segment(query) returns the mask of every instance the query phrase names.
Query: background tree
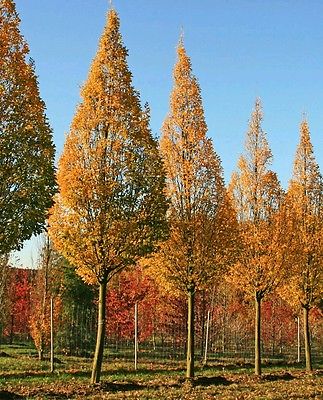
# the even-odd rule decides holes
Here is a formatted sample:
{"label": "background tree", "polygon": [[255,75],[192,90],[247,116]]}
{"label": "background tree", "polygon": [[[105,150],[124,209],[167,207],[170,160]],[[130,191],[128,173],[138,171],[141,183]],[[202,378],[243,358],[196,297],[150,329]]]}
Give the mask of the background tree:
{"label": "background tree", "polygon": [[294,221],[294,234],[293,262],[291,270],[291,276],[283,291],[283,295],[291,304],[300,303],[303,310],[304,322],[304,335],[305,345],[306,367],[308,371],[312,370],[311,350],[309,328],[309,310],[321,302],[323,291],[322,277],[323,263],[323,182],[319,167],[315,159],[313,148],[311,143],[309,126],[306,120],[303,120],[300,125],[300,141],[296,151],[293,174],[289,187],[287,196],[287,200],[290,210],[289,218]]}
{"label": "background tree", "polygon": [[77,110],[59,162],[58,177],[60,192],[50,218],[50,233],[56,247],[76,269],[85,281],[99,286],[98,326],[96,347],[92,375],[92,382],[99,382],[103,355],[104,337],[106,321],[105,312],[107,284],[113,276],[126,266],[134,263],[137,258],[153,250],[155,241],[162,235],[165,227],[166,202],[164,196],[164,173],[156,142],[150,132],[148,111],[141,111],[139,95],[134,89],[131,82],[131,75],[126,62],[127,50],[123,45],[119,27],[119,17],[113,8],[108,14],[107,23],[100,41],[99,48],[90,70],[88,78],[81,92],[82,101]]}
{"label": "background tree", "polygon": [[283,268],[286,261],[286,252],[278,249],[286,250],[284,230],[287,223],[282,212],[279,212],[283,194],[276,174],[268,169],[272,159],[272,154],[267,141],[266,135],[261,126],[263,117],[260,100],[257,98],[250,122],[245,145],[245,155],[241,156],[238,163],[238,171],[233,174],[229,188],[238,217],[241,249],[238,261],[231,271],[231,280],[244,291],[254,297],[255,305],[255,371],[256,375],[261,375],[261,355],[260,351],[261,339],[261,302],[264,296],[277,287],[281,280]]}
{"label": "background tree", "polygon": [[55,191],[54,164],[54,146],[52,140],[52,132],[45,114],[45,106],[40,97],[33,60],[26,61],[29,52],[28,45],[19,32],[19,19],[13,0],[0,0],[0,145],[0,254],[6,254],[12,250],[20,249],[24,240],[28,239],[34,234],[38,234],[43,230],[48,208],[52,205],[52,197]]}
{"label": "background tree", "polygon": [[12,344],[15,336],[19,335],[20,339],[27,339],[29,335],[29,322],[31,301],[30,303],[31,283],[33,276],[34,270],[21,268],[11,267],[10,272],[7,299],[9,303],[9,320],[7,324],[7,332],[9,336],[10,344]]}
{"label": "background tree", "polygon": [[9,279],[10,269],[8,262],[8,255],[0,255],[0,305],[1,303],[0,312],[0,340],[1,340],[4,327],[6,325],[8,314],[9,309],[8,305],[10,304],[8,297],[8,283]]}
{"label": "background tree", "polygon": [[59,319],[56,328],[56,341],[59,351],[66,353],[64,354],[87,356],[92,350],[95,343],[95,322],[97,315],[93,309],[95,302],[96,294],[93,287],[85,283],[80,276],[76,274],[75,270],[64,257],[60,256],[58,261],[60,272],[60,281],[55,284],[59,287]]}
{"label": "background tree", "polygon": [[188,310],[187,343],[187,378],[194,378],[194,298],[196,290],[202,287],[222,269],[228,260],[232,246],[229,225],[234,226],[234,218],[229,205],[223,181],[221,164],[219,158],[213,149],[211,140],[206,137],[207,127],[205,122],[200,89],[197,80],[192,72],[190,59],[187,55],[181,38],[177,50],[178,59],[174,69],[174,87],[171,94],[170,105],[170,111],[163,124],[160,147],[166,169],[167,187],[166,192],[171,204],[169,212],[170,238],[162,244],[155,260],[162,275],[187,295]]}
{"label": "background tree", "polygon": [[48,236],[45,236],[41,250],[38,268],[32,284],[31,297],[30,332],[38,352],[39,360],[43,360],[44,352],[50,341],[50,300],[53,296],[56,316],[58,315],[58,309],[60,301],[58,296],[59,288],[61,280],[59,264],[56,262],[59,258],[57,254],[54,250]]}

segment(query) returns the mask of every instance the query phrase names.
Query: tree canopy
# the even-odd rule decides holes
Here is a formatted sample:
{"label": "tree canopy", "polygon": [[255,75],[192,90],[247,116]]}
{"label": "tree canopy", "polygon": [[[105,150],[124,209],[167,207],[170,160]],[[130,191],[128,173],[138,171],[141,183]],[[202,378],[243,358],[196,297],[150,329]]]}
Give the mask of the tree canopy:
{"label": "tree canopy", "polygon": [[0,150],[0,254],[4,254],[21,248],[24,240],[28,239],[34,234],[42,233],[47,215],[47,211],[52,204],[52,197],[56,190],[54,166],[54,155],[55,151],[52,139],[52,132],[45,114],[45,105],[40,97],[34,64],[33,60],[28,60],[29,48],[19,29],[20,21],[13,0],[0,0]]}

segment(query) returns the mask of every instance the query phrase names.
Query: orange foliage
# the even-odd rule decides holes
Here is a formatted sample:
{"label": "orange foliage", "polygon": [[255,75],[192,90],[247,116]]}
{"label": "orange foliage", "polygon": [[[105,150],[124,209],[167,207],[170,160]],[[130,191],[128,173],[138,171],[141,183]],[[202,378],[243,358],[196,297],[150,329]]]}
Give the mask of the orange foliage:
{"label": "orange foliage", "polygon": [[160,146],[165,166],[167,183],[166,192],[167,196],[170,200],[170,209],[168,215],[170,226],[170,238],[162,244],[158,253],[148,263],[156,265],[153,269],[156,276],[169,285],[185,292],[191,288],[203,287],[212,278],[226,267],[230,259],[233,243],[230,227],[235,226],[235,217],[228,198],[224,185],[220,160],[213,149],[211,139],[206,137],[207,127],[205,121],[200,90],[197,80],[192,72],[191,63],[181,39],[177,49],[178,60],[174,68],[174,85],[170,101],[170,111],[163,124]]}
{"label": "orange foliage", "polygon": [[285,210],[281,206],[283,198],[283,193],[276,174],[268,169],[272,156],[265,134],[261,126],[263,116],[260,101],[258,98],[250,122],[245,147],[246,151],[245,155],[241,156],[238,163],[238,171],[233,174],[229,187],[230,193],[239,219],[240,251],[237,264],[231,269],[229,279],[243,290],[252,296],[256,295],[262,297],[276,288],[283,278],[287,259],[288,236],[286,234],[288,222]]}
{"label": "orange foliage", "polygon": [[323,292],[323,281],[322,277],[323,265],[323,182],[319,167],[315,159],[310,137],[309,125],[305,119],[300,126],[300,142],[297,149],[294,164],[293,176],[290,183],[287,195],[287,204],[289,211],[289,218],[293,220],[295,228],[294,235],[294,246],[290,250],[293,256],[293,261],[290,271],[290,277],[287,283],[283,288],[281,292],[285,299],[291,304],[296,307],[300,304],[304,307],[309,309],[316,305],[322,298]]}
{"label": "orange foliage", "polygon": [[126,62],[127,50],[123,45],[119,29],[119,19],[115,10],[109,10],[107,24],[101,38],[98,51],[91,66],[87,81],[81,91],[82,101],[77,110],[67,137],[63,153],[59,161],[58,180],[60,191],[50,218],[50,234],[57,248],[76,268],[81,277],[89,283],[107,282],[112,276],[125,266],[135,262],[137,257],[151,251],[156,240],[163,233],[166,205],[163,193],[164,181],[163,170],[156,143],[150,132],[148,111],[142,112],[138,93],[132,88],[131,75]]}

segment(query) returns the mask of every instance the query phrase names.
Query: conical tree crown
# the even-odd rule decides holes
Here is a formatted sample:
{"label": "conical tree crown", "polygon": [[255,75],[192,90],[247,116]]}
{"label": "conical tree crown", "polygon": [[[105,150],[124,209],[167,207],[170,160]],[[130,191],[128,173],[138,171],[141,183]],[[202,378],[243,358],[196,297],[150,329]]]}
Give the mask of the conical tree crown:
{"label": "conical tree crown", "polygon": [[287,197],[287,203],[290,212],[289,219],[293,221],[294,225],[294,229],[291,233],[293,236],[293,248],[290,249],[293,256],[293,263],[291,267],[291,277],[288,286],[285,287],[283,293],[290,303],[294,304],[300,302],[302,306],[308,309],[317,304],[322,298],[322,271],[323,249],[323,182],[319,167],[315,159],[312,143],[311,143],[309,126],[307,121],[303,120],[300,125],[300,141],[297,147],[294,163],[293,175],[288,188]]}
{"label": "conical tree crown", "polygon": [[52,142],[52,133],[45,114],[45,106],[40,97],[37,80],[35,75],[33,62],[25,60],[29,52],[28,46],[19,30],[19,19],[13,0],[0,0],[0,146],[1,150],[0,161],[0,185],[1,189],[0,200],[0,253],[21,247],[23,240],[28,239],[34,233],[40,233],[43,228],[47,209],[51,204],[51,198],[55,191],[54,166],[54,146]]}
{"label": "conical tree crown", "polygon": [[160,145],[165,165],[167,178],[167,192],[171,202],[171,207],[177,218],[189,220],[201,212],[213,214],[221,201],[224,191],[224,187],[222,175],[222,170],[219,158],[214,151],[211,140],[206,137],[207,129],[203,108],[200,88],[196,78],[192,72],[191,61],[187,54],[182,40],[180,40],[177,50],[178,59],[174,69],[174,85],[170,100],[170,111],[164,122],[162,129],[162,136]]}
{"label": "conical tree crown", "polygon": [[202,287],[230,262],[229,252],[232,254],[233,242],[232,228],[235,224],[235,216],[230,206],[224,185],[220,160],[213,148],[211,140],[206,136],[207,126],[205,121],[200,88],[196,78],[193,74],[190,59],[186,53],[182,39],[177,47],[177,61],[174,68],[174,85],[170,98],[170,109],[162,127],[162,134],[160,145],[166,172],[166,192],[170,202],[170,211],[168,215],[170,230],[169,239],[161,245],[160,251],[155,258],[155,267],[156,275],[164,277],[186,292],[187,288]]}
{"label": "conical tree crown", "polygon": [[280,186],[276,174],[268,169],[272,161],[272,154],[268,144],[266,134],[262,128],[263,113],[261,103],[258,98],[255,103],[255,107],[252,113],[246,137],[245,146],[245,152],[240,158],[238,162],[238,171],[233,174],[230,185],[230,189],[240,221],[245,221],[256,222],[268,218],[271,213],[277,208],[281,192]]}
{"label": "conical tree crown", "polygon": [[60,187],[60,193],[51,220],[51,234],[56,246],[73,265],[77,266],[81,275],[90,282],[95,282],[108,279],[118,269],[134,261],[135,257],[150,251],[154,242],[162,233],[165,227],[164,171],[156,143],[149,129],[149,110],[142,111],[138,93],[133,89],[131,75],[126,62],[127,51],[123,44],[119,28],[119,19],[115,10],[110,10],[98,50],[90,69],[88,78],[81,91],[82,101],[77,110],[59,162],[58,180]]}
{"label": "conical tree crown", "polygon": [[312,143],[311,143],[309,126],[307,121],[303,120],[300,125],[300,141],[297,148],[294,163],[293,176],[290,183],[289,194],[293,196],[295,201],[299,203],[307,204],[308,210],[306,211],[317,213],[320,207],[322,214],[323,202],[323,193],[322,195],[323,187],[322,176],[315,158]]}
{"label": "conical tree crown", "polygon": [[[128,68],[126,58],[128,54],[127,49],[123,46],[121,35],[119,30],[120,26],[118,14],[115,10],[110,10],[107,17],[107,22],[100,40],[98,52],[95,57],[89,72],[88,78],[81,92],[83,101],[79,108],[78,112],[74,119],[72,127],[78,130],[84,127],[86,129],[96,129],[99,121],[104,123],[106,128],[112,125],[117,128],[119,133],[123,133],[125,136],[134,135],[136,131],[132,125],[138,122],[141,116],[139,99],[139,95],[134,89],[132,85],[132,75]],[[102,132],[105,130],[100,126]]]}

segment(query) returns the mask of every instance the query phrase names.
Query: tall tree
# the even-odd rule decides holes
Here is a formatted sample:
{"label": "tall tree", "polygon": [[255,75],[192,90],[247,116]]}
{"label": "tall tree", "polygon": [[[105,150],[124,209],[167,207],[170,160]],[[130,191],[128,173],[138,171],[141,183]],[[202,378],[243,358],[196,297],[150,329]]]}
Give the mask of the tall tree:
{"label": "tall tree", "polygon": [[163,165],[159,155],[157,143],[150,133],[148,110],[142,111],[138,92],[132,87],[132,77],[126,62],[127,50],[123,45],[119,27],[119,18],[115,9],[108,11],[107,22],[86,82],[81,91],[82,101],[77,110],[59,162],[58,177],[60,192],[50,218],[50,233],[57,249],[67,258],[84,280],[99,287],[98,320],[97,340],[92,373],[92,383],[99,383],[103,356],[104,337],[106,321],[106,298],[107,284],[113,276],[126,266],[134,263],[139,257],[153,250],[156,240],[163,235],[166,225],[165,215],[167,204],[163,193],[165,182]]}
{"label": "tall tree", "polygon": [[43,230],[48,208],[52,205],[52,197],[55,191],[54,162],[54,146],[52,140],[52,132],[45,114],[45,106],[40,97],[37,80],[34,69],[34,64],[32,60],[27,61],[29,50],[26,42],[20,33],[19,28],[20,21],[13,0],[0,0],[0,145],[0,254],[5,254],[11,251],[21,248],[23,241]]}
{"label": "tall tree", "polygon": [[177,50],[178,59],[174,69],[174,85],[170,100],[170,111],[163,124],[160,146],[166,170],[167,186],[166,192],[171,204],[168,216],[170,225],[170,238],[162,244],[160,251],[155,258],[163,276],[170,280],[187,295],[188,310],[187,323],[187,365],[186,378],[194,378],[194,300],[196,290],[206,285],[227,262],[232,245],[229,225],[234,226],[234,217],[229,204],[223,180],[220,160],[213,148],[211,139],[207,138],[207,126],[205,121],[200,89],[196,78],[192,72],[191,61],[187,54],[181,38]]}
{"label": "tall tree", "polygon": [[313,148],[310,137],[310,132],[307,120],[303,120],[300,125],[300,141],[297,148],[294,163],[293,175],[289,185],[287,196],[287,202],[291,210],[290,218],[294,220],[295,233],[296,231],[293,262],[291,270],[291,277],[283,292],[288,301],[293,304],[297,301],[301,306],[303,310],[304,322],[304,330],[306,365],[308,371],[312,370],[311,350],[309,328],[309,313],[310,309],[317,305],[322,298],[323,290],[322,278],[323,262],[323,180],[317,163],[315,159]]}
{"label": "tall tree", "polygon": [[245,154],[239,158],[238,171],[233,174],[229,188],[238,216],[241,248],[238,261],[231,271],[232,281],[243,290],[254,297],[255,307],[255,371],[256,375],[261,375],[261,302],[264,296],[277,287],[281,279],[286,253],[277,250],[281,248],[286,249],[283,235],[285,222],[283,212],[279,212],[283,193],[275,173],[268,169],[272,159],[272,154],[267,141],[266,135],[262,128],[263,113],[260,100],[257,98],[249,124],[245,146]]}

